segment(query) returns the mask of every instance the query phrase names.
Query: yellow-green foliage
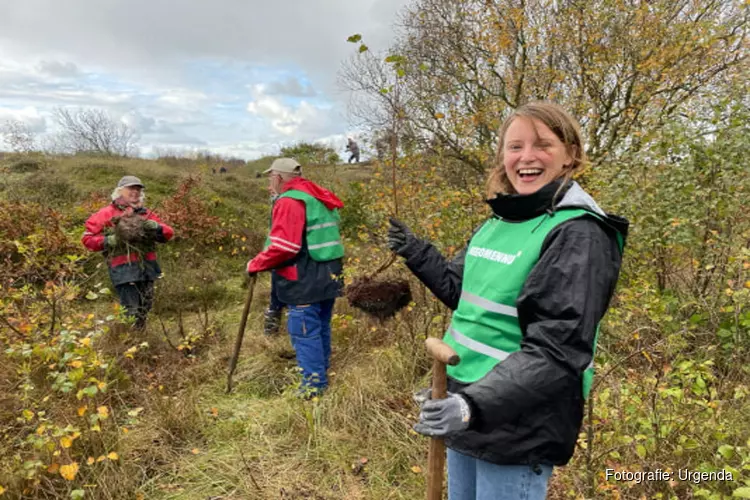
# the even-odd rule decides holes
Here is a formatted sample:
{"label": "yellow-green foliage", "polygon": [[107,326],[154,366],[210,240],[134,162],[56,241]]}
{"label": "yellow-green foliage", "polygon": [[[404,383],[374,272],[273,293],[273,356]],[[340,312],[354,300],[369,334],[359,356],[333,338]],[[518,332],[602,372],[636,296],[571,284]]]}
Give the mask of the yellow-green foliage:
{"label": "yellow-green foliage", "polygon": [[[422,349],[424,337],[442,334],[451,316],[422,285],[411,279],[414,302],[386,325],[372,322],[339,300],[334,314],[331,388],[322,398],[303,403],[292,396],[297,379],[288,338],[262,336],[262,312],[268,300],[268,279],[258,283],[232,395],[224,394],[225,370],[245,297],[243,270],[250,253],[250,236],[266,232],[269,211],[265,181],[254,175],[268,160],[214,176],[198,165],[173,167],[142,160],[117,160],[112,166],[93,159],[46,159],[41,170],[7,176],[0,200],[34,220],[17,226],[13,217],[0,218],[1,229],[14,231],[8,248],[15,257],[0,263],[3,278],[0,299],[0,490],[7,498],[233,498],[412,499],[424,496],[427,441],[410,430],[418,415],[410,393],[429,384],[429,362]],[[748,438],[748,346],[750,287],[750,223],[742,208],[748,185],[742,170],[742,137],[728,134],[707,142],[674,139],[685,147],[680,166],[604,165],[582,179],[604,207],[628,216],[634,222],[617,296],[603,325],[597,360],[597,384],[572,464],[555,472],[549,498],[721,498],[747,487],[750,453]],[[179,239],[159,249],[165,278],[157,283],[157,301],[146,333],[137,335],[120,326],[101,257],[86,253],[78,243],[85,217],[105,203],[113,185],[125,172],[140,176],[148,186],[150,206],[167,208],[189,197],[198,209],[192,237]],[[459,250],[488,212],[482,201],[482,178],[459,175],[440,157],[400,157],[397,167],[398,216],[449,256]],[[347,205],[342,212],[347,250],[347,280],[372,272],[390,257],[384,247],[387,216],[395,215],[390,165],[314,167],[305,174],[338,193]],[[604,477],[605,468],[633,471],[655,469],[734,472],[735,482],[616,483]],[[74,184],[73,199],[53,199],[59,215],[51,216],[45,207],[7,196],[39,172]],[[398,262],[385,272],[408,276]]]}

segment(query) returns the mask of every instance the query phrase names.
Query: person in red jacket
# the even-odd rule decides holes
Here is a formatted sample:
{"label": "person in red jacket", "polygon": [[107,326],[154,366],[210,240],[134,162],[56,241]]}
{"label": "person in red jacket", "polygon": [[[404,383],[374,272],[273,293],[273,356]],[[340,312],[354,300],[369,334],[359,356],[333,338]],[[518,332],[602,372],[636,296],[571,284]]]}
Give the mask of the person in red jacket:
{"label": "person in red jacket", "polygon": [[251,275],[264,271],[272,271],[273,286],[278,298],[288,309],[287,327],[303,377],[301,395],[309,396],[321,393],[328,385],[327,372],[329,368],[331,348],[331,319],[335,299],[342,294],[343,247],[339,230],[339,211],[343,206],[342,201],[332,192],[302,177],[300,164],[292,158],[281,158],[274,161],[267,171],[271,191],[279,195],[273,206],[271,228],[266,248],[247,264],[247,273]]}
{"label": "person in red jacket", "polygon": [[[124,176],[118,183],[112,195],[112,203],[101,209],[87,219],[82,241],[87,250],[102,252],[108,265],[109,275],[118,295],[121,306],[125,309],[127,315],[135,319],[135,328],[140,330],[145,327],[146,317],[153,303],[154,280],[162,276],[155,249],[156,243],[164,243],[170,240],[174,234],[173,228],[162,222],[156,214],[143,206],[145,198],[143,183],[136,176]],[[114,230],[113,218],[136,214],[142,218],[146,241],[136,246],[132,246],[118,240]]]}

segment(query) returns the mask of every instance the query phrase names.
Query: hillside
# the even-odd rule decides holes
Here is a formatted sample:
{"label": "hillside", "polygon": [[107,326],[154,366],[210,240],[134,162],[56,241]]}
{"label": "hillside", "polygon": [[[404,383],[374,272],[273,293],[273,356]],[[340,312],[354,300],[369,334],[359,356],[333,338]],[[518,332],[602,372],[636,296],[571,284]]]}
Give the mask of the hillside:
{"label": "hillside", "polygon": [[[427,441],[410,430],[417,417],[411,393],[430,384],[423,338],[443,334],[449,313],[425,288],[411,279],[413,303],[393,320],[380,324],[338,300],[333,321],[332,385],[324,397],[307,402],[292,397],[297,378],[287,335],[262,336],[262,312],[268,302],[268,276],[258,279],[233,393],[225,395],[226,369],[247,291],[243,266],[264,239],[270,213],[265,179],[255,176],[271,162],[268,158],[215,175],[207,164],[167,165],[153,160],[7,156],[0,162],[1,250],[7,256],[0,269],[0,342],[0,429],[0,495],[8,498],[185,499],[416,499],[424,496]],[[750,468],[750,444],[742,415],[747,413],[746,333],[749,254],[727,243],[736,272],[730,294],[720,282],[714,310],[726,315],[713,319],[701,304],[680,298],[675,290],[658,290],[638,258],[628,260],[616,299],[604,325],[598,358],[601,376],[573,463],[555,472],[549,498],[690,498],[721,498],[743,483],[618,484],[604,480],[605,467],[640,468],[687,465],[694,470],[733,469],[738,478]],[[175,226],[178,238],[159,249],[164,278],[157,284],[155,308],[142,336],[114,326],[116,311],[102,257],[86,253],[79,243],[85,218],[105,202],[118,179],[125,174],[137,175],[146,183],[147,204]],[[448,254],[455,252],[486,213],[477,180],[452,180],[438,167],[404,161],[400,167],[399,216]],[[347,249],[347,280],[373,271],[389,257],[384,248],[385,220],[394,211],[386,172],[378,164],[361,166],[317,166],[305,170],[306,175],[337,192],[344,199],[343,226]],[[609,205],[622,210],[628,202],[595,178],[585,180]],[[739,317],[734,338],[724,337],[716,325],[735,314]],[[650,225],[636,231],[630,252],[643,247]],[[406,275],[398,262],[385,275]]]}

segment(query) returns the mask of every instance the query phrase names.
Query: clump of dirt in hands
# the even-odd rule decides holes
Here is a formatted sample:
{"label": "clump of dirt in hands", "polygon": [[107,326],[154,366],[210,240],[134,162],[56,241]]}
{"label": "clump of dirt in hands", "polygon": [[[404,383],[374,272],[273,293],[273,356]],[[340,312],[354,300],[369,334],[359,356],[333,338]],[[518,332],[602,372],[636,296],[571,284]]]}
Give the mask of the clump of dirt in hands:
{"label": "clump of dirt in hands", "polygon": [[146,241],[147,237],[144,225],[144,219],[136,214],[128,214],[117,218],[114,222],[114,231],[118,241],[124,242],[133,245]]}

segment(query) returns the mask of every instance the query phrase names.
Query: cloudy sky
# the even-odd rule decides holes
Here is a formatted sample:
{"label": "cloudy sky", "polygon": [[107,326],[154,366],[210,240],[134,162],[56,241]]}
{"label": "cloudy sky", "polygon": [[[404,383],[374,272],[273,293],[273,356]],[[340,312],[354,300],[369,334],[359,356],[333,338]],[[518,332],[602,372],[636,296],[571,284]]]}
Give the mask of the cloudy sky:
{"label": "cloudy sky", "polygon": [[347,134],[357,134],[346,116],[347,95],[336,87],[336,75],[341,64],[357,47],[345,41],[350,34],[361,33],[371,49],[387,49],[393,37],[393,25],[406,0],[0,0],[0,124],[12,118],[25,122],[39,137],[56,132],[56,126],[50,116],[52,108],[62,106],[103,108],[138,131],[141,154],[149,155],[157,148],[186,151],[205,150],[248,159],[278,152],[280,146],[301,140],[330,142],[342,153]]}

